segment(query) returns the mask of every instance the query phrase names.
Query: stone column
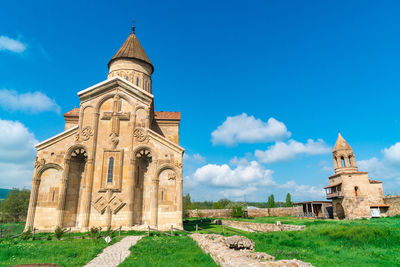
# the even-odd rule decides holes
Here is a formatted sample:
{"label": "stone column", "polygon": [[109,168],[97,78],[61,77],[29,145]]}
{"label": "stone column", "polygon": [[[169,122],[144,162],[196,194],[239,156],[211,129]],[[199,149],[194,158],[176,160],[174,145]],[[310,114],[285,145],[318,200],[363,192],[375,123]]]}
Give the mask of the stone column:
{"label": "stone column", "polygon": [[[112,212],[110,206],[110,204],[108,204],[106,208],[105,214],[106,216],[106,227],[109,229],[111,229],[112,219]],[[106,195],[107,202],[108,200],[109,202],[111,198],[113,193],[111,189],[108,189]]]}
{"label": "stone column", "polygon": [[154,177],[152,181],[151,196],[151,213],[150,224],[155,227],[157,227],[158,221],[158,189],[159,181],[158,177]]}
{"label": "stone column", "polygon": [[66,196],[67,186],[70,164],[70,159],[66,159],[64,165],[64,172],[63,172],[61,184],[59,196],[57,210],[57,225],[58,227],[62,227],[64,212]]}
{"label": "stone column", "polygon": [[37,172],[35,169],[35,173],[33,178],[32,187],[30,198],[29,205],[26,222],[25,230],[28,230],[29,228],[33,228],[35,214],[36,206],[38,195],[39,188],[40,184],[40,180],[37,176]]}
{"label": "stone column", "polygon": [[179,177],[176,181],[176,191],[177,199],[176,197],[177,204],[176,202],[177,208],[177,213],[179,224],[178,222],[178,227],[182,227],[183,223],[182,225],[183,200],[183,182],[182,177]]}
{"label": "stone column", "polygon": [[333,160],[334,169],[337,169],[338,168],[337,157],[335,157],[334,155]]}
{"label": "stone column", "polygon": [[135,178],[137,177],[136,164],[136,160],[137,162],[135,155],[132,156],[134,157],[130,162],[130,168],[131,168],[128,175],[128,182],[126,185],[128,189],[128,226],[133,226],[134,224],[134,218],[133,220],[134,214],[134,209],[135,189]]}
{"label": "stone column", "polygon": [[88,230],[90,215],[91,202],[92,190],[93,181],[94,167],[94,163],[93,159],[88,159],[86,163],[87,164],[86,169],[85,179],[86,185],[85,183],[84,203],[83,207],[82,226],[83,230]]}

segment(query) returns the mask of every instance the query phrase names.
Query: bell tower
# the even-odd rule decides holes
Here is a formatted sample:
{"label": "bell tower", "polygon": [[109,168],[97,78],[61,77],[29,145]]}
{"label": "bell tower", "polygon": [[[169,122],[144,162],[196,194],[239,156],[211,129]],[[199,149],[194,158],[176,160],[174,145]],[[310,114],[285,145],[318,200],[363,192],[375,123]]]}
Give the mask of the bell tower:
{"label": "bell tower", "polygon": [[151,76],[154,70],[154,67],[149,58],[145,52],[138,39],[135,33],[135,27],[132,27],[132,31],[121,47],[111,59],[108,64],[109,73],[108,74],[108,79],[115,76],[119,76],[122,78],[127,80],[138,87],[152,94],[152,83]]}
{"label": "bell tower", "polygon": [[333,161],[335,173],[339,173],[349,171],[357,171],[358,169],[356,165],[356,162],[352,147],[345,141],[345,140],[339,132],[337,140],[332,153],[333,153]]}

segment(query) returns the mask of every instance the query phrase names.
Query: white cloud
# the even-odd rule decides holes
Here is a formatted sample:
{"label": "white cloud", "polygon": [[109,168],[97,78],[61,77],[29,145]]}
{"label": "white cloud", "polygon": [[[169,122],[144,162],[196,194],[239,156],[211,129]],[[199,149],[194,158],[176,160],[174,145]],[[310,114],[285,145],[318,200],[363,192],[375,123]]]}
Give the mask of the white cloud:
{"label": "white cloud", "polygon": [[240,165],[233,169],[229,165],[225,164],[221,165],[213,164],[208,164],[196,170],[194,174],[192,175],[192,179],[198,183],[205,183],[209,185],[221,187],[231,187],[231,188],[244,186],[245,185],[247,186],[254,183],[260,185],[266,186],[274,183],[272,179],[272,175],[273,171],[266,169],[256,161],[252,161],[244,165]]}
{"label": "white cloud", "polygon": [[398,142],[388,148],[384,148],[382,151],[382,154],[383,152],[385,158],[390,161],[397,163],[400,163],[400,142]]}
{"label": "white cloud", "polygon": [[293,197],[303,199],[313,200],[317,200],[323,198],[326,196],[322,185],[315,186],[305,185],[299,185],[293,180],[291,180],[282,185],[279,186],[280,188],[289,189],[289,191]]}
{"label": "white cloud", "polygon": [[255,150],[255,155],[261,163],[271,163],[280,161],[284,161],[292,159],[301,154],[310,155],[314,155],[325,154],[331,152],[331,149],[321,138],[316,141],[308,138],[307,143],[298,142],[294,140],[290,140],[287,142],[277,142],[264,151],[260,150]]}
{"label": "white cloud", "polygon": [[25,51],[26,49],[26,45],[17,40],[9,38],[10,37],[4,36],[0,36],[0,51],[5,50],[17,53],[21,53]]}
{"label": "white cloud", "polygon": [[194,153],[196,154],[192,154],[194,155],[192,156],[194,160],[201,162],[206,162],[206,158],[203,156],[197,153]]}
{"label": "white cloud", "polygon": [[56,104],[56,102],[44,94],[38,91],[19,94],[13,90],[2,89],[4,90],[0,90],[0,106],[4,109],[14,111],[21,110],[21,111],[37,113],[39,112],[50,111],[56,112],[58,115],[62,109]]}
{"label": "white cloud", "polygon": [[10,188],[14,187],[29,186],[31,182],[32,178],[34,164],[34,160],[36,152],[34,145],[38,142],[33,135],[24,125],[17,121],[0,120],[0,187]]}
{"label": "white cloud", "polygon": [[222,125],[218,126],[217,129],[212,132],[212,141],[213,145],[220,145],[233,146],[239,143],[249,143],[268,142],[285,139],[290,137],[291,133],[287,131],[285,124],[274,119],[275,118],[270,118],[267,122],[263,122],[261,119],[257,119],[253,116],[249,116],[245,113],[232,117],[228,116]]}

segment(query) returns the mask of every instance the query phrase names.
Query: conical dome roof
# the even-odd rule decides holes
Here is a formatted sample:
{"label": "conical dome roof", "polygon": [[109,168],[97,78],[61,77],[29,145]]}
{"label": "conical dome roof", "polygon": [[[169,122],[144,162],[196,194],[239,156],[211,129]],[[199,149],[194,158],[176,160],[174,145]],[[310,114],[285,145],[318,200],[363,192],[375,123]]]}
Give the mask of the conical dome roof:
{"label": "conical dome roof", "polygon": [[350,146],[342,136],[339,132],[337,140],[334,147],[333,152],[341,150],[352,150],[351,146]]}
{"label": "conical dome roof", "polygon": [[126,40],[120,48],[116,53],[111,59],[108,64],[108,68],[110,65],[114,60],[119,59],[136,59],[147,63],[152,66],[152,71],[154,71],[154,67],[152,63],[144,50],[134,32],[134,28],[133,27],[132,31]]}

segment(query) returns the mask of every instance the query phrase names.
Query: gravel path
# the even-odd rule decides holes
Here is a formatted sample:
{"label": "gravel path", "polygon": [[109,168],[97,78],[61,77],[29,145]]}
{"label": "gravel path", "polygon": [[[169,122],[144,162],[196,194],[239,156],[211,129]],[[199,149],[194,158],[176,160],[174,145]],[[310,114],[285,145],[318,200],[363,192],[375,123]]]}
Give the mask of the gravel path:
{"label": "gravel path", "polygon": [[113,267],[117,266],[125,260],[130,254],[129,248],[135,245],[143,236],[128,236],[123,239],[119,242],[113,245],[106,248],[91,261],[83,267]]}

